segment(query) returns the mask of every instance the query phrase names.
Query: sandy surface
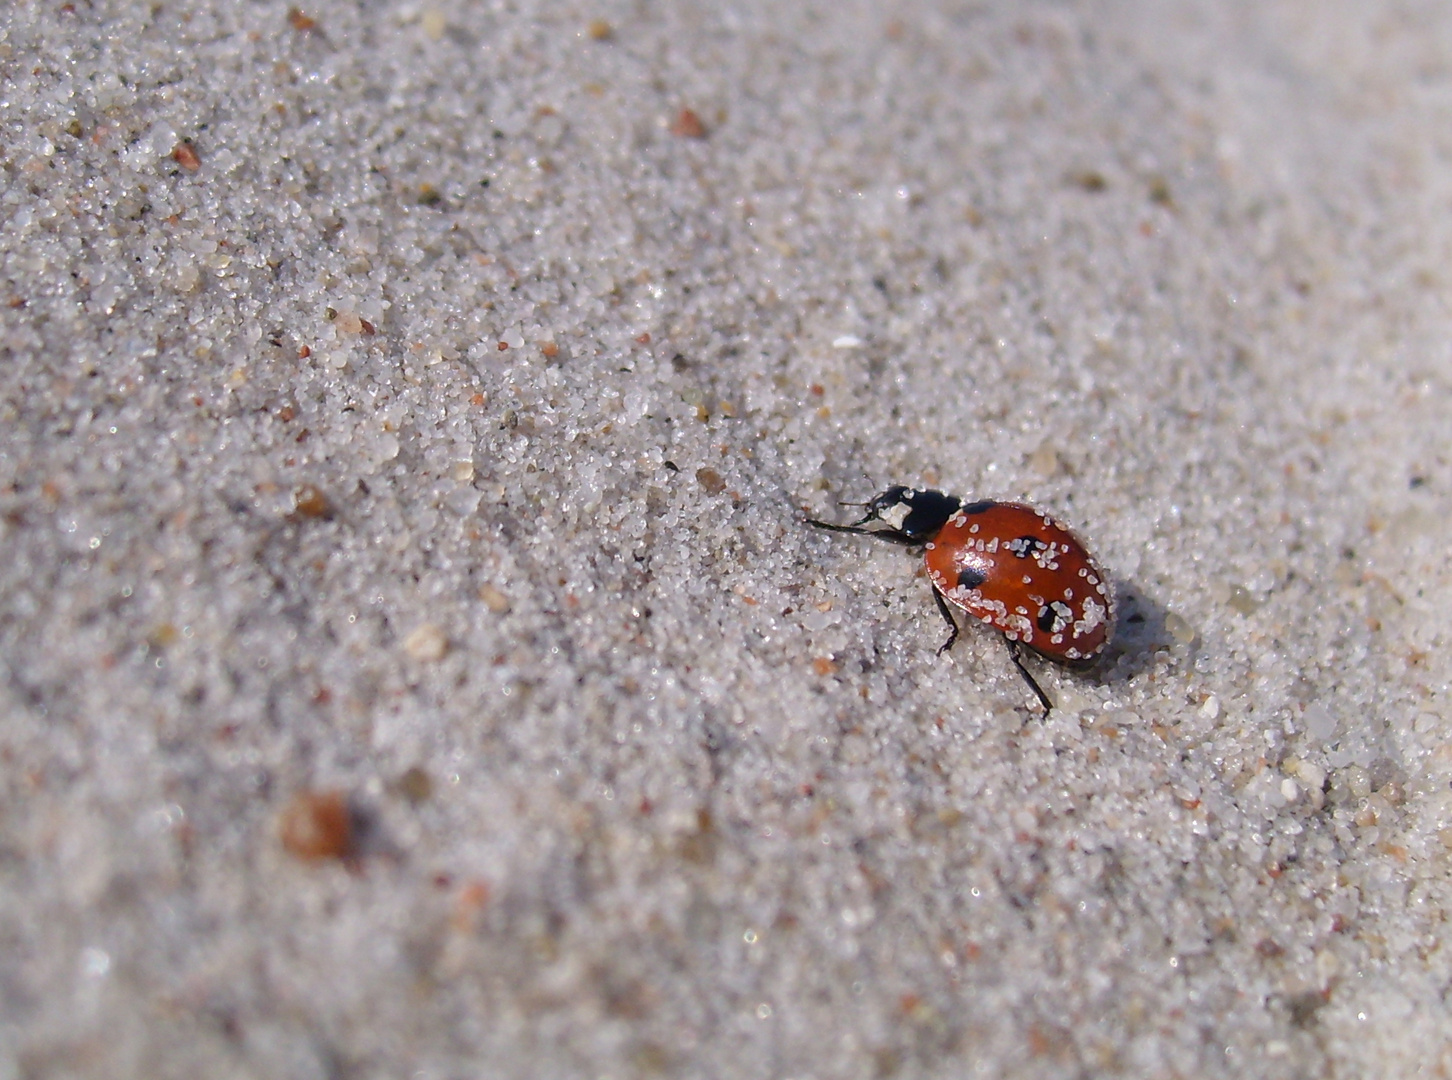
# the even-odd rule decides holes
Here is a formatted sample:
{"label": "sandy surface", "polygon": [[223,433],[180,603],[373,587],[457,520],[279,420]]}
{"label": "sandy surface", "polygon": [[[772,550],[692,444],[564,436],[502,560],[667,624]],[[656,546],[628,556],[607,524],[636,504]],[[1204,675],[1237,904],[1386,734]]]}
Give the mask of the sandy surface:
{"label": "sandy surface", "polygon": [[[1452,10],[1434,3],[824,4],[359,3],[288,12],[287,3],[15,2],[0,21],[0,1080],[40,1077],[1295,1077],[1448,1074],[1450,745]],[[940,659],[942,628],[911,554],[803,526],[895,481],[1045,505],[1082,532],[1115,575],[1123,604],[1120,640],[1095,677],[1035,667],[1058,708],[1042,722],[997,639],[976,629]]]}

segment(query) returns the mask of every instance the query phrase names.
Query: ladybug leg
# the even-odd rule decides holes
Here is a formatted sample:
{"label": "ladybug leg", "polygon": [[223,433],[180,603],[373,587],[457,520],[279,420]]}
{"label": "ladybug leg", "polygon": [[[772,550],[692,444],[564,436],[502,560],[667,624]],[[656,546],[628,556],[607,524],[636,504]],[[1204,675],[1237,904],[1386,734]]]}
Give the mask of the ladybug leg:
{"label": "ladybug leg", "polygon": [[941,592],[934,586],[932,590],[938,610],[951,629],[948,639],[938,648],[936,655],[941,655],[951,649],[959,635],[959,627]]}
{"label": "ladybug leg", "polygon": [[916,539],[900,531],[887,528],[866,528],[863,524],[875,520],[869,517],[860,522],[849,524],[836,524],[809,518],[804,519],[807,524],[824,530],[842,533],[871,536],[907,546],[917,546],[922,543],[922,539]]}
{"label": "ladybug leg", "polygon": [[1050,700],[1034,677],[1029,671],[1022,661],[1022,647],[1020,643],[1005,637],[1005,641],[1013,663],[1023,678],[1034,693],[1043,707],[1042,720],[1047,720],[1053,707]]}

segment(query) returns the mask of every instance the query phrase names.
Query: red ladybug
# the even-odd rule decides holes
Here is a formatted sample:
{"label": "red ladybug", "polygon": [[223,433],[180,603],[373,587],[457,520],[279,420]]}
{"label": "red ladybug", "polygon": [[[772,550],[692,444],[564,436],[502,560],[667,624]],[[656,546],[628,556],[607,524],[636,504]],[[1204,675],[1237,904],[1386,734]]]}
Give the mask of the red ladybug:
{"label": "red ladybug", "polygon": [[1024,665],[1021,654],[1025,647],[1049,660],[1080,670],[1092,666],[1108,645],[1114,631],[1115,607],[1112,586],[1079,538],[1042,511],[1026,505],[985,500],[970,502],[934,490],[918,490],[899,485],[888,488],[863,505],[867,513],[858,521],[843,525],[808,519],[809,524],[832,531],[869,535],[910,546],[922,546],[938,609],[952,629],[939,654],[951,648],[960,633],[949,603],[1002,632],[1013,662],[1043,706],[1046,719],[1052,707],[1047,696]]}

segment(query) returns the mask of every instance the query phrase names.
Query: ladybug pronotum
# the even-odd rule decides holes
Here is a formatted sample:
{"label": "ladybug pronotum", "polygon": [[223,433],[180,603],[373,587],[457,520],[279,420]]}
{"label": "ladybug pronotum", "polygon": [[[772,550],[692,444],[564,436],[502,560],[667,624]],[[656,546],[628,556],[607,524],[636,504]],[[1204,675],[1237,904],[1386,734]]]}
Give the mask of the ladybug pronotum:
{"label": "ladybug pronotum", "polygon": [[868,535],[924,550],[925,564],[939,612],[952,629],[939,654],[953,647],[960,630],[949,604],[1001,632],[1014,664],[1043,706],[1045,719],[1053,706],[1022,660],[1025,648],[1049,660],[1080,670],[1092,666],[1107,648],[1114,630],[1115,606],[1112,585],[1083,544],[1070,530],[1033,506],[987,500],[968,502],[945,493],[895,485],[862,504],[866,512],[860,520],[842,525],[807,518],[810,525],[832,531]]}

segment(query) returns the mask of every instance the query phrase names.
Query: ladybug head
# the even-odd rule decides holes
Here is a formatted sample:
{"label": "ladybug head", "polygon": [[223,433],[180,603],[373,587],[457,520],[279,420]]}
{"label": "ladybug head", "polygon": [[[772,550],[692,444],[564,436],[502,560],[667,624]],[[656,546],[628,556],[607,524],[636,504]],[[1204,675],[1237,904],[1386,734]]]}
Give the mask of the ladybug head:
{"label": "ladybug head", "polygon": [[873,535],[896,542],[911,545],[923,544],[931,540],[962,505],[961,499],[933,490],[912,489],[902,485],[893,485],[862,505],[866,514],[859,520],[847,525],[838,525],[809,519],[809,523],[829,530]]}

